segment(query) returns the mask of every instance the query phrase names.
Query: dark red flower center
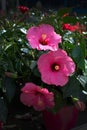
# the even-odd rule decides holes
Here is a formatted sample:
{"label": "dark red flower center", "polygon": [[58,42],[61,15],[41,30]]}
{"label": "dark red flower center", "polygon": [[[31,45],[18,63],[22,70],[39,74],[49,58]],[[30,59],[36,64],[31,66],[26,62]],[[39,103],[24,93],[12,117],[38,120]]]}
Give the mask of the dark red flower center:
{"label": "dark red flower center", "polygon": [[42,34],[41,38],[39,39],[39,43],[43,45],[47,45],[49,41],[49,37],[48,39],[46,34]]}
{"label": "dark red flower center", "polygon": [[57,63],[55,63],[51,65],[52,72],[53,71],[59,71],[60,67]]}

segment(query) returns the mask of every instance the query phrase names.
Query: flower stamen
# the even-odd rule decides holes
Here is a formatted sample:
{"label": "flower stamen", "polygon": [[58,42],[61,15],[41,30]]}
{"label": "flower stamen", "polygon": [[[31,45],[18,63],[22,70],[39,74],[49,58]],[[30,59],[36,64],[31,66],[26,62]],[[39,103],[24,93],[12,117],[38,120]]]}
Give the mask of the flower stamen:
{"label": "flower stamen", "polygon": [[46,34],[42,34],[42,35],[39,41],[41,43],[39,44],[46,45],[47,45],[49,41],[49,39],[45,37],[47,37],[47,35]]}
{"label": "flower stamen", "polygon": [[45,40],[47,36],[46,34],[42,34],[42,39]]}
{"label": "flower stamen", "polygon": [[58,66],[60,65],[55,65],[54,68],[57,72],[58,71],[60,67]]}
{"label": "flower stamen", "polygon": [[59,71],[60,67],[57,63],[54,63],[54,65],[53,63],[51,67],[53,71]]}

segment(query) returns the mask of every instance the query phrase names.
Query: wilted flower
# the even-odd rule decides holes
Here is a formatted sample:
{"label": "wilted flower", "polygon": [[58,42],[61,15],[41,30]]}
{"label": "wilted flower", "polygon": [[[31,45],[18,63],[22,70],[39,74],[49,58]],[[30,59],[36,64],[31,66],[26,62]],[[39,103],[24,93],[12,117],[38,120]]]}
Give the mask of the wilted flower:
{"label": "wilted flower", "polygon": [[58,45],[61,41],[61,36],[55,32],[53,27],[50,25],[46,24],[42,24],[38,26],[34,26],[30,28],[29,29],[27,32],[27,36],[26,37],[30,44],[33,49],[35,49],[35,48],[39,50],[50,50],[54,51],[58,49]]}
{"label": "wilted flower", "polygon": [[34,109],[39,111],[43,110],[47,108],[52,108],[54,105],[54,96],[53,92],[49,92],[47,88],[40,88],[40,86],[38,86],[33,83],[26,83],[24,87],[23,87],[21,91],[22,91],[22,93],[20,97],[21,102],[29,107],[32,106],[34,107]]}

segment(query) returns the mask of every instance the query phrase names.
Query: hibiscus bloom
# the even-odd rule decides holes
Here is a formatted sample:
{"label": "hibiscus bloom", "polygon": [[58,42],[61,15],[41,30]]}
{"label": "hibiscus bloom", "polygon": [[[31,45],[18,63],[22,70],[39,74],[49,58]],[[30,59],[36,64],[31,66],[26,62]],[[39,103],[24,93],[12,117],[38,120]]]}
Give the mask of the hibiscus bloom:
{"label": "hibiscus bloom", "polygon": [[72,32],[73,32],[79,29],[79,27],[80,26],[76,25],[64,24],[63,26],[63,30],[68,30]]}
{"label": "hibiscus bloom", "polygon": [[35,48],[39,50],[50,50],[54,51],[58,49],[58,45],[61,41],[61,36],[55,32],[53,27],[50,25],[46,24],[42,24],[36,27],[36,26],[31,27],[27,32],[27,33],[26,37],[30,44],[32,48]]}
{"label": "hibiscus bloom", "polygon": [[41,111],[47,108],[52,108],[54,105],[54,94],[53,93],[48,91],[48,89],[44,88],[40,88],[40,86],[38,86],[32,83],[26,83],[24,87],[23,87],[21,91],[22,91],[21,96],[20,94],[20,99],[23,104],[28,106],[30,106],[28,107],[33,106],[35,110]]}
{"label": "hibiscus bloom", "polygon": [[21,13],[25,14],[24,13],[28,12],[29,8],[25,6],[18,6],[18,8],[21,12]]}
{"label": "hibiscus bloom", "polygon": [[75,65],[73,61],[67,54],[64,50],[60,49],[56,50],[58,51],[51,51],[45,54],[42,54],[39,58],[37,64],[38,64],[38,68],[41,74],[41,77],[42,81],[50,85],[54,85],[59,86],[57,85],[64,86],[68,81],[68,76],[72,74],[75,70]]}

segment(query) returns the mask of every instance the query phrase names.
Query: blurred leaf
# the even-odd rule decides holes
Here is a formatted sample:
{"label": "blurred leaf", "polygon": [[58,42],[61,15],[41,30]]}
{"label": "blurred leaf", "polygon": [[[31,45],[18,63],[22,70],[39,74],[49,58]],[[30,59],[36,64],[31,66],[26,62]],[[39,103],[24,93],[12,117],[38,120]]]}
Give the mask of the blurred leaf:
{"label": "blurred leaf", "polygon": [[4,122],[5,124],[6,121],[8,112],[7,107],[3,99],[0,98],[0,121]]}
{"label": "blurred leaf", "polygon": [[85,62],[84,57],[82,52],[82,48],[81,50],[80,46],[75,46],[73,50],[72,51],[72,56],[74,60],[77,64],[78,67],[83,70],[85,69]]}
{"label": "blurred leaf", "polygon": [[33,60],[32,59],[30,66],[31,71],[32,70],[36,67],[37,63],[37,61]]}
{"label": "blurred leaf", "polygon": [[9,77],[5,77],[4,84],[4,89],[6,90],[6,94],[8,101],[11,101],[15,94],[16,89],[16,85],[15,80]]}
{"label": "blurred leaf", "polygon": [[85,58],[85,70],[83,72],[84,75],[87,76],[87,60]]}
{"label": "blurred leaf", "polygon": [[76,17],[72,16],[67,16],[63,18],[63,22],[66,23],[72,23],[74,25],[77,21]]}
{"label": "blurred leaf", "polygon": [[54,90],[53,90],[55,97],[55,105],[53,109],[50,110],[54,113],[58,112],[59,108],[60,109],[66,104],[64,99],[63,98],[62,94],[58,91]]}
{"label": "blurred leaf", "polygon": [[40,77],[41,75],[38,69],[36,68],[34,68],[33,73],[36,77]]}
{"label": "blurred leaf", "polygon": [[83,87],[83,89],[87,91],[87,76],[79,75],[78,78],[79,81]]}
{"label": "blurred leaf", "polygon": [[80,43],[80,47],[81,47],[84,58],[85,58],[86,54],[86,47],[87,41],[82,37],[81,36]]}
{"label": "blurred leaf", "polygon": [[61,17],[66,14],[71,12],[72,9],[70,8],[61,8],[60,10],[59,8],[57,15]]}
{"label": "blurred leaf", "polygon": [[79,81],[75,78],[77,77],[72,76],[71,78],[70,76],[68,83],[62,88],[63,92],[64,96],[63,94],[64,98],[72,96],[72,97],[79,98],[79,97],[80,84]]}

